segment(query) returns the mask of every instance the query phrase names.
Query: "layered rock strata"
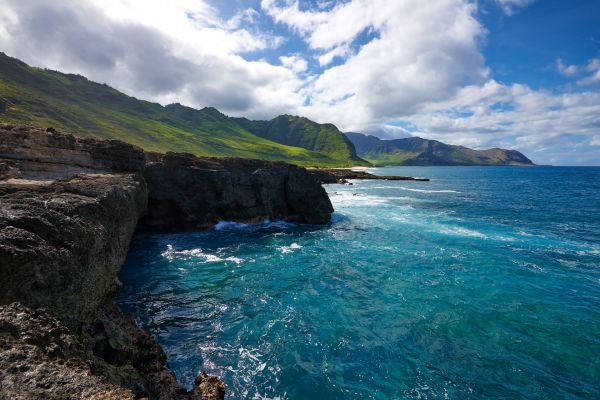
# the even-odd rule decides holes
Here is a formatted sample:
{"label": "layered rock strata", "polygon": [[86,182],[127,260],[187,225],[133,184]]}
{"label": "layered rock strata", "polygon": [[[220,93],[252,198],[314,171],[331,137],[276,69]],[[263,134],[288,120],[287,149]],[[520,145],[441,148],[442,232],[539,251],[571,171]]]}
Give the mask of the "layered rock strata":
{"label": "layered rock strata", "polygon": [[158,230],[198,229],[211,226],[221,220],[254,221],[266,218],[278,218],[307,223],[326,223],[333,210],[325,192],[314,177],[302,169],[285,164],[251,160],[198,158],[187,154],[147,154],[137,147],[117,141],[96,141],[28,127],[0,124],[0,300],[0,398],[23,399],[36,398],[59,399],[83,398],[124,399],[223,399],[225,386],[216,378],[200,373],[191,392],[182,388],[168,369],[165,354],[151,336],[139,328],[112,303],[112,296],[119,285],[117,274],[126,256],[131,237],[140,220],[143,228]]}

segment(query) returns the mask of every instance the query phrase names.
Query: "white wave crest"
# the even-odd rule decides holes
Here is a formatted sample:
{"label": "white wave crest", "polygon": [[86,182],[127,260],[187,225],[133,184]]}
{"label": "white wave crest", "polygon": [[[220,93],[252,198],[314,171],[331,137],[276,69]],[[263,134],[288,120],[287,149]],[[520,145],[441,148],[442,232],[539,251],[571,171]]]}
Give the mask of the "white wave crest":
{"label": "white wave crest", "polygon": [[456,227],[442,226],[438,231],[439,233],[453,235],[479,238],[486,239],[488,238],[488,236],[478,231],[470,229],[460,227]]}
{"label": "white wave crest", "polygon": [[240,258],[231,256],[229,257],[223,258],[213,254],[205,253],[199,248],[192,249],[188,250],[182,250],[178,251],[174,249],[172,245],[168,244],[166,250],[161,253],[161,256],[171,261],[176,260],[187,260],[196,259],[202,263],[225,262],[233,262],[237,264],[241,264],[244,260]]}
{"label": "white wave crest", "polygon": [[397,187],[403,190],[415,192],[424,193],[460,193],[460,192],[453,190],[433,190],[419,189],[409,188],[401,186]]}
{"label": "white wave crest", "polygon": [[293,253],[295,249],[296,250],[302,248],[302,246],[297,243],[293,243],[289,246],[284,246],[278,247],[278,249],[282,254]]}

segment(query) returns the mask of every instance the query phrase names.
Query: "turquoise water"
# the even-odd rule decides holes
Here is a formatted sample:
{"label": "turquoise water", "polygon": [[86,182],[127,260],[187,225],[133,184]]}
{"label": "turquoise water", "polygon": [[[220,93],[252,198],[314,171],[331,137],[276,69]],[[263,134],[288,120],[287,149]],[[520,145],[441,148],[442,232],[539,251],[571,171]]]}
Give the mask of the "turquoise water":
{"label": "turquoise water", "polygon": [[399,167],[380,169],[375,173],[431,177],[432,182],[355,181],[353,186],[327,185],[336,212],[330,226],[295,226],[280,222],[248,226],[222,223],[213,231],[163,235],[137,235],[120,278],[124,284],[118,299],[122,307],[158,338],[168,354],[169,364],[183,384],[190,386],[201,367],[225,380],[230,399],[600,399],[600,168]]}

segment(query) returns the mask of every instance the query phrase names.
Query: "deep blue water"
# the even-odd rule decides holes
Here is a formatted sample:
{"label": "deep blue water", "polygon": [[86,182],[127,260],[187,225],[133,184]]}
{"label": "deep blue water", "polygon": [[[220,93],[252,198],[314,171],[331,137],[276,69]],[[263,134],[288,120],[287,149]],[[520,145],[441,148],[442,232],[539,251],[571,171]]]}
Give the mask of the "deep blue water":
{"label": "deep blue water", "polygon": [[278,223],[254,225],[220,224],[217,230],[183,234],[136,236],[120,279],[124,283],[118,302],[158,339],[167,351],[170,366],[189,387],[201,366],[225,380],[229,399],[600,399],[600,168],[399,167],[380,169],[377,173],[431,177],[432,182],[355,181],[353,186],[327,185],[336,212],[332,224],[322,227]]}

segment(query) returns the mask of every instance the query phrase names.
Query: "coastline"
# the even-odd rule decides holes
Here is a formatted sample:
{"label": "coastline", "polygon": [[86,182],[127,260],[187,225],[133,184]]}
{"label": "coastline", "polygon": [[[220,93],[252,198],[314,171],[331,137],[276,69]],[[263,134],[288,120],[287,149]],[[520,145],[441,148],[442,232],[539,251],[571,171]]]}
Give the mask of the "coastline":
{"label": "coastline", "polygon": [[206,229],[223,220],[251,222],[267,218],[322,225],[330,220],[333,208],[325,190],[306,170],[285,163],[231,158],[200,158],[187,154],[164,154],[145,153],[135,146],[113,140],[84,139],[31,127],[0,124],[0,249],[1,271],[6,278],[0,285],[0,398],[71,398],[75,397],[117,399],[224,399],[225,387],[222,381],[201,371],[191,392],[181,387],[168,367],[165,353],[151,335],[141,329],[113,303],[114,294],[121,284],[116,277],[125,259],[134,230],[139,228],[160,232]]}
{"label": "coastline", "polygon": [[406,176],[401,176],[375,175],[361,170],[334,168],[314,168],[306,170],[312,175],[322,184],[334,183],[345,184],[349,184],[348,180],[354,179],[375,180],[402,181],[415,181],[426,182],[430,180],[429,178],[422,178]]}

